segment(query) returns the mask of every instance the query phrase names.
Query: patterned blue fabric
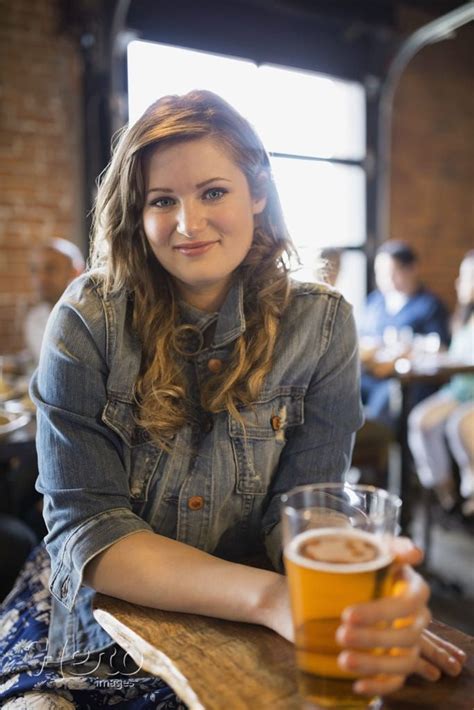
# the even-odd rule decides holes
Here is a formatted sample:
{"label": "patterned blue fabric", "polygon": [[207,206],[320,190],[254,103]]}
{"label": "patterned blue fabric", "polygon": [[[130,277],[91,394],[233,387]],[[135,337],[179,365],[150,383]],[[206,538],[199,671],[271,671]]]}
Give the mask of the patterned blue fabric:
{"label": "patterned blue fabric", "polygon": [[47,649],[48,628],[51,606],[51,599],[48,584],[50,573],[50,560],[45,548],[43,543],[33,550],[19,575],[12,591],[0,606],[0,705],[13,698],[20,698],[30,692],[55,693],[78,708],[89,710],[112,707],[116,710],[185,710],[186,707],[163,681],[140,670],[128,655],[116,645],[102,654],[88,659],[87,664],[82,661],[52,668],[44,666],[44,659]]}

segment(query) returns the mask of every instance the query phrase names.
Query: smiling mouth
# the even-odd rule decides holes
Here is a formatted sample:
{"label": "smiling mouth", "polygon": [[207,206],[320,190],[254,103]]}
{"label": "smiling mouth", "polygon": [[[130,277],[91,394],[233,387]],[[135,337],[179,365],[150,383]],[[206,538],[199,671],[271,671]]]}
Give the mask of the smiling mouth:
{"label": "smiling mouth", "polygon": [[172,248],[184,255],[189,256],[196,256],[202,254],[206,252],[219,242],[217,241],[211,241],[207,242],[195,242],[178,244]]}

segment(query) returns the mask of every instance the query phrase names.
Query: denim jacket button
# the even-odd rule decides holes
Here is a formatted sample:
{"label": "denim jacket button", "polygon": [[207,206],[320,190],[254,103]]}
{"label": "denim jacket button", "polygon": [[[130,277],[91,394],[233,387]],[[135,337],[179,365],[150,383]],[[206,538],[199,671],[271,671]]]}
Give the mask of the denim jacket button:
{"label": "denim jacket button", "polygon": [[273,430],[278,432],[281,428],[281,418],[277,415],[275,415],[271,417],[271,425]]}
{"label": "denim jacket button", "polygon": [[193,496],[188,499],[188,507],[192,510],[201,510],[204,505],[204,498],[201,496]]}
{"label": "denim jacket button", "polygon": [[215,374],[219,373],[222,369],[223,365],[223,361],[217,358],[210,358],[207,364],[208,368],[211,373]]}

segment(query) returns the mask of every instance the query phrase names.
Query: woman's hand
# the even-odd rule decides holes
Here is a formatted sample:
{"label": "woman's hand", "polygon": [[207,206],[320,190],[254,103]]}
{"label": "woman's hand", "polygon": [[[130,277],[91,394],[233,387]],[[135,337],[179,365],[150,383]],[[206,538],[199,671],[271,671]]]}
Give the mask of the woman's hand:
{"label": "woman's hand", "polygon": [[[423,555],[407,538],[398,538],[393,541],[396,560],[402,564],[401,573],[404,582],[398,595],[346,609],[342,618],[343,622],[337,633],[337,641],[352,650],[344,650],[339,657],[341,667],[359,674],[362,678],[355,683],[354,690],[362,694],[386,694],[401,688],[408,674],[415,673],[429,680],[437,680],[443,671],[453,676],[460,674],[466,656],[462,650],[426,630],[430,615],[426,606],[429,596],[429,588],[419,575],[406,565],[421,563]],[[363,650],[375,648],[397,649],[384,655],[377,655]],[[393,627],[387,628],[387,622],[394,622]],[[379,627],[385,621],[384,628]]]}
{"label": "woman's hand", "polygon": [[[420,647],[420,655],[416,666],[415,673],[428,680],[437,681],[443,672],[451,676],[457,676],[461,671],[466,659],[466,654],[463,650],[439,637],[435,634],[425,629],[422,633]],[[407,538],[402,537],[394,539],[395,551],[397,560],[406,564],[416,565],[421,563],[423,556],[422,551],[418,548]]]}
{"label": "woman's hand", "polygon": [[[381,695],[390,693],[402,687],[407,676],[418,670],[422,633],[430,621],[430,614],[427,607],[429,589],[423,579],[410,567],[405,565],[400,568],[399,578],[401,591],[398,595],[379,599],[347,608],[342,614],[342,623],[337,632],[336,639],[340,645],[346,648],[338,657],[338,663],[342,669],[352,672],[361,678],[354,683],[354,691],[364,695]],[[386,653],[374,653],[372,649],[387,649]]]}

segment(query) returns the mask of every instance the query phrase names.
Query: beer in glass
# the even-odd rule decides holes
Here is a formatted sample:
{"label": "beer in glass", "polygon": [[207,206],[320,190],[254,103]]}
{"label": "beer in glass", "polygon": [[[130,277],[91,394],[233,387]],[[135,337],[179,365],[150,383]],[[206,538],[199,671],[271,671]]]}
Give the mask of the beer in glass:
{"label": "beer in glass", "polygon": [[380,699],[363,697],[353,693],[352,686],[357,676],[338,667],[337,658],[342,649],[336,642],[335,636],[343,610],[349,606],[391,594],[394,582],[393,560],[389,540],[396,532],[400,499],[381,490],[368,486],[354,486],[347,484],[315,484],[294,489],[282,497],[283,515],[284,557],[289,586],[295,635],[296,656],[300,693],[306,702],[306,707],[352,710],[377,707]]}

